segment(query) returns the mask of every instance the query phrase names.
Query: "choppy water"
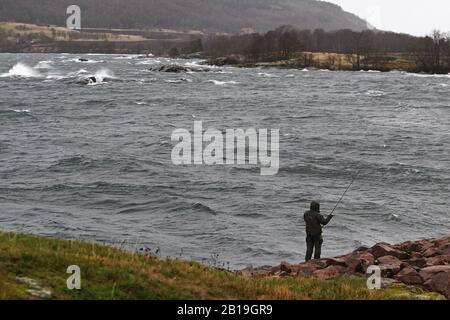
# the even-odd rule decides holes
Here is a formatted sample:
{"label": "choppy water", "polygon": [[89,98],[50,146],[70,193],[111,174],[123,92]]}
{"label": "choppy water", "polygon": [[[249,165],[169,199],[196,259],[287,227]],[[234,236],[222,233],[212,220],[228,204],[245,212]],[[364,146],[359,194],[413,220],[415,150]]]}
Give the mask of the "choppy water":
{"label": "choppy water", "polygon": [[[237,267],[278,263],[282,260],[302,261],[305,248],[302,215],[311,199],[321,200],[324,213],[330,211],[356,171],[362,171],[337,211],[337,217],[325,232],[325,256],[345,253],[362,244],[369,245],[379,241],[395,242],[444,234],[450,230],[449,198],[450,172],[449,150],[450,106],[450,76],[431,76],[402,73],[341,72],[221,68],[209,73],[169,74],[147,71],[154,65],[169,62],[164,59],[93,55],[84,55],[90,62],[79,62],[76,55],[50,55],[0,54],[0,229],[67,238],[78,238],[138,247],[161,248],[162,254],[203,260],[218,252],[219,260]],[[272,177],[259,176],[259,168],[224,166],[177,167],[172,164],[170,156],[174,144],[169,140],[175,128],[192,128],[194,120],[202,120],[206,128],[277,128],[281,129],[279,174]],[[94,74],[105,82],[95,85],[83,86],[75,83],[80,76]],[[178,61],[184,64],[191,64],[197,61]]]}

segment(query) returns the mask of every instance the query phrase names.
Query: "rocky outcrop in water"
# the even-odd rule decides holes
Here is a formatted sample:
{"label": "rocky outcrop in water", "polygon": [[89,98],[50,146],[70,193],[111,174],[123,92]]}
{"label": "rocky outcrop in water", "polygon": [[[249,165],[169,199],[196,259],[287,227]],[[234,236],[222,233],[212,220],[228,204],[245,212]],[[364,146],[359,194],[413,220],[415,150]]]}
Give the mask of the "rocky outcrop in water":
{"label": "rocky outcrop in water", "polygon": [[234,56],[226,56],[224,57],[212,58],[208,60],[208,64],[218,66],[230,66],[239,65],[241,62],[239,58]]}
{"label": "rocky outcrop in water", "polygon": [[150,71],[157,72],[176,73],[197,72],[209,72],[212,70],[211,69],[203,67],[194,67],[188,66],[190,67],[180,65],[170,64],[172,65],[167,65],[157,66],[150,69],[148,70]]}
{"label": "rocky outcrop in water", "polygon": [[90,77],[82,78],[77,80],[76,83],[82,85],[86,85],[95,84],[99,82],[95,76],[88,76]]}
{"label": "rocky outcrop in water", "polygon": [[369,266],[376,265],[380,267],[384,283],[400,282],[409,285],[417,286],[427,290],[440,293],[450,299],[450,235],[444,238],[415,241],[410,241],[395,245],[384,243],[377,244],[371,248],[362,247],[351,253],[342,256],[311,261],[299,264],[290,264],[284,261],[278,266],[257,268],[249,267],[239,272],[241,275],[267,277],[271,276],[282,277],[288,276],[297,277],[312,277],[322,279],[329,279],[341,276],[364,276]]}

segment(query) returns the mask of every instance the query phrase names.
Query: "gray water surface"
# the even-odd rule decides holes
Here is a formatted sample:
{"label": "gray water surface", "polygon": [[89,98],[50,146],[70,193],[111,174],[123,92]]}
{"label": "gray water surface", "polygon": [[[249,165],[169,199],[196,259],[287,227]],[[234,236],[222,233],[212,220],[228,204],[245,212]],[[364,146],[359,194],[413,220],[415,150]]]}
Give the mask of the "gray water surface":
{"label": "gray water surface", "polygon": [[[170,74],[147,71],[154,65],[168,63],[195,64],[199,61],[159,59],[112,55],[84,55],[88,62],[76,61],[81,56],[58,54],[0,54],[0,229],[64,238],[73,238],[123,245],[131,249],[143,247],[160,248],[163,255],[202,260],[219,253],[219,260],[235,268],[250,265],[272,265],[284,260],[298,262],[303,259],[305,234],[302,216],[310,200],[321,200],[323,213],[329,213],[358,170],[359,175],[337,211],[335,220],[325,229],[324,255],[331,256],[346,253],[361,245],[370,245],[381,241],[392,242],[438,236],[449,232],[450,226],[450,136],[450,75],[416,75],[404,73],[342,72],[260,69],[217,68],[207,73]],[[174,166],[171,161],[171,133],[178,128],[192,129],[194,120],[202,120],[205,128],[257,128],[280,129],[280,170],[276,176],[260,176],[260,168],[253,166]],[[91,74],[105,80],[99,84],[85,86],[74,83],[80,78]]]}

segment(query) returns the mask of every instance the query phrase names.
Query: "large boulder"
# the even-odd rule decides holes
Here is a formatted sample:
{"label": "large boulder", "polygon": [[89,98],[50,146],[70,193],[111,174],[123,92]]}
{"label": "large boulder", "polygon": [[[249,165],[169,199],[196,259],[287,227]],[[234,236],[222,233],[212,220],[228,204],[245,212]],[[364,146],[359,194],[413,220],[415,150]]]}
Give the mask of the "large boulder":
{"label": "large boulder", "polygon": [[300,277],[311,277],[316,270],[322,269],[319,265],[310,263],[304,263],[306,264],[301,264],[292,266],[292,274],[297,276]]}
{"label": "large boulder", "polygon": [[289,274],[292,272],[292,266],[287,262],[283,261],[280,265],[280,271],[285,272]]}
{"label": "large boulder", "polygon": [[366,246],[361,246],[357,248],[354,252],[355,253],[368,251],[370,248]]}
{"label": "large boulder", "polygon": [[423,240],[419,241],[408,241],[398,245],[394,246],[394,248],[405,252],[409,254],[416,253],[420,253],[428,249],[429,248],[434,246],[434,244],[429,240]]}
{"label": "large boulder", "polygon": [[439,254],[442,255],[450,255],[450,243],[445,243],[447,244],[443,244],[438,247]]}
{"label": "large boulder", "polygon": [[434,257],[440,255],[441,253],[437,247],[431,247],[423,251],[422,254],[422,256],[426,258]]}
{"label": "large boulder", "polygon": [[424,267],[427,266],[427,261],[426,259],[421,257],[416,257],[418,258],[413,258],[405,261],[405,263],[415,268],[419,268],[419,269]]}
{"label": "large boulder", "polygon": [[349,255],[343,257],[340,259],[343,259],[347,268],[346,272],[349,274],[365,274],[368,267],[375,264],[375,260],[374,256],[370,253],[365,251],[361,252],[355,252]]}
{"label": "large boulder", "polygon": [[318,270],[313,273],[313,277],[320,279],[328,279],[335,278],[341,276],[345,273],[346,269],[345,267],[336,265],[332,265],[328,267],[327,268]]}
{"label": "large boulder", "polygon": [[382,264],[377,266],[381,269],[381,271],[382,277],[391,278],[395,276],[401,269],[401,266],[399,265],[392,265],[386,264]]}
{"label": "large boulder", "polygon": [[447,273],[439,273],[435,275],[430,279],[424,283],[425,288],[426,288],[431,291],[438,292],[450,299],[450,275]]}
{"label": "large boulder", "polygon": [[438,292],[444,295],[448,298],[450,298],[450,265],[445,266],[434,266],[425,268],[421,270],[419,274],[423,278],[424,282],[424,286],[427,290]]}
{"label": "large boulder", "polygon": [[401,270],[403,262],[396,257],[390,255],[388,256],[384,256],[377,259],[377,263],[380,268],[382,272],[382,275],[385,277],[391,278]]}
{"label": "large boulder", "polygon": [[377,259],[384,256],[392,256],[396,257],[401,260],[407,259],[411,256],[409,254],[405,252],[395,248],[392,246],[388,244],[384,243],[379,243],[374,246],[369,250],[372,255]]}
{"label": "large boulder", "polygon": [[329,259],[325,259],[327,268],[329,266],[335,265],[338,266],[347,266],[346,263],[345,259],[341,258],[327,258]]}
{"label": "large boulder", "polygon": [[254,268],[251,266],[237,272],[238,275],[246,276],[261,277],[266,277],[272,275],[273,275],[271,267],[266,266],[258,268]]}
{"label": "large boulder", "polygon": [[406,284],[411,285],[422,285],[424,281],[423,279],[418,272],[414,269],[410,267],[406,267],[396,274],[394,278]]}
{"label": "large boulder", "polygon": [[390,256],[384,256],[377,259],[378,264],[385,264],[398,265],[400,268],[400,266],[402,263],[402,261],[396,257],[394,256],[388,255]]}
{"label": "large boulder", "polygon": [[426,266],[446,265],[450,265],[450,255],[438,255],[440,256],[436,256],[428,258],[425,260],[424,258]]}
{"label": "large boulder", "polygon": [[250,266],[251,267],[248,267],[237,272],[238,275],[240,275],[249,277],[253,275],[254,269],[254,268]]}
{"label": "large boulder", "polygon": [[99,78],[98,80],[95,76],[89,76],[85,78],[81,78],[76,81],[77,84],[84,85],[89,85],[98,84],[96,83],[101,82]]}
{"label": "large boulder", "polygon": [[448,236],[438,239],[434,240],[433,242],[436,247],[440,247],[446,244],[450,244],[450,236]]}
{"label": "large boulder", "polygon": [[425,281],[429,280],[430,279],[435,275],[439,273],[445,273],[449,275],[450,275],[450,265],[441,265],[437,266],[434,266],[428,267],[421,269],[420,274]]}

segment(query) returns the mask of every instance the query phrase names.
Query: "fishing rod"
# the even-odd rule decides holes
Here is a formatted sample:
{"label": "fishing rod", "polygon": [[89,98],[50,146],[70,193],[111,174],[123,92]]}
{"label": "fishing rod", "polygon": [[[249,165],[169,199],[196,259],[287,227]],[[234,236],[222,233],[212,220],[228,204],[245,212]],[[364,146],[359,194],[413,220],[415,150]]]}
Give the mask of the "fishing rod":
{"label": "fishing rod", "polygon": [[344,197],[349,190],[350,188],[353,184],[357,177],[361,171],[361,169],[359,169],[355,175],[353,177],[351,182],[345,191],[342,195],[338,202],[337,202],[330,215],[334,215],[333,214],[339,205],[342,201]]}

